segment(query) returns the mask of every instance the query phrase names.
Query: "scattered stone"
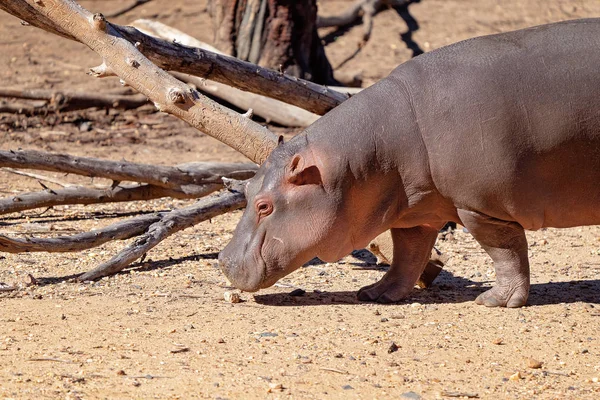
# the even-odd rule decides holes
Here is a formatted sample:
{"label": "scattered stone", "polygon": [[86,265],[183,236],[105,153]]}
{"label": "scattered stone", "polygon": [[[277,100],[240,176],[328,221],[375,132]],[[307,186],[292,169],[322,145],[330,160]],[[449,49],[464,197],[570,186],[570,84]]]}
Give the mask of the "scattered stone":
{"label": "scattered stone", "polygon": [[240,303],[241,300],[239,292],[227,291],[225,292],[224,293],[224,300],[230,303]]}
{"label": "scattered stone", "polygon": [[223,338],[219,338],[217,341],[217,343],[221,343],[219,344],[225,343],[225,340]]}
{"label": "scattered stone", "polygon": [[271,332],[263,332],[258,335],[261,337],[277,337],[278,335],[277,333]]}
{"label": "scattered stone", "polygon": [[538,369],[542,368],[543,362],[536,360],[532,358],[530,358],[527,360],[527,364],[528,368],[534,369]]}
{"label": "scattered stone", "polygon": [[134,387],[138,387],[142,384],[139,381],[135,380],[132,383],[132,384]]}
{"label": "scattered stone", "polygon": [[38,281],[37,280],[33,275],[29,274],[27,274],[27,276],[24,281],[24,285],[27,287],[38,285]]}
{"label": "scattered stone", "polygon": [[126,374],[127,373],[123,370],[119,370],[115,373],[120,376],[125,376]]}
{"label": "scattered stone", "polygon": [[492,343],[495,345],[500,345],[504,344],[503,339],[501,338],[497,338],[492,341]]}
{"label": "scattered stone", "polygon": [[349,385],[346,385],[342,386],[342,389],[345,390],[351,390],[355,389],[351,386]]}
{"label": "scattered stone", "polygon": [[398,351],[399,347],[397,346],[395,342],[391,342],[391,343],[387,351],[390,354],[395,352]]}
{"label": "scattered stone", "polygon": [[406,392],[401,394],[400,397],[401,399],[420,400],[422,397],[418,394],[416,392],[410,391],[411,392]]}
{"label": "scattered stone", "polygon": [[283,385],[280,383],[271,383],[269,384],[269,388],[266,392],[271,393],[275,391],[283,391],[284,389]]}
{"label": "scattered stone", "polygon": [[388,318],[384,318],[386,317],[382,318],[381,317],[380,322],[388,322]]}
{"label": "scattered stone", "polygon": [[518,381],[522,379],[523,379],[523,377],[520,373],[520,371],[517,371],[517,372],[510,376],[509,379],[509,380],[514,381]]}
{"label": "scattered stone", "polygon": [[298,288],[289,293],[290,297],[291,296],[297,297],[305,295],[306,291],[304,289]]}

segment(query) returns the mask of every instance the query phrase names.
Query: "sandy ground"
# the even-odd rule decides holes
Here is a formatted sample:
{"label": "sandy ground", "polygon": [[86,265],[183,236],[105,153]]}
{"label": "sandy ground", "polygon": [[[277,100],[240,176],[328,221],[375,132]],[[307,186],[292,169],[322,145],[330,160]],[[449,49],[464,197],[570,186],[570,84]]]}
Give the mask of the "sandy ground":
{"label": "sandy ground", "polygon": [[[475,305],[472,300],[494,282],[492,263],[469,234],[459,231],[437,246],[450,257],[447,267],[431,289],[419,290],[405,303],[393,305],[358,303],[354,291],[379,279],[384,272],[367,252],[357,252],[334,264],[312,263],[281,281],[280,285],[254,294],[242,293],[243,303],[229,304],[222,299],[228,283],[217,267],[216,255],[229,239],[242,212],[234,212],[176,234],[151,251],[144,263],[136,263],[124,273],[89,284],[70,282],[70,276],[91,269],[117,252],[127,243],[112,243],[76,254],[0,254],[0,282],[15,284],[26,282],[30,273],[38,284],[0,295],[0,397],[20,399],[95,399],[99,398],[326,399],[430,399],[472,395],[488,399],[594,399],[600,397],[600,307],[600,226],[528,233],[533,283],[528,307],[518,309],[489,309]],[[149,109],[127,112],[91,111],[31,118],[0,115],[0,149],[27,148],[169,165],[189,161],[243,161],[240,155],[178,121]],[[559,20],[600,15],[598,0],[561,1],[423,0],[408,9],[420,28],[411,35],[415,45],[426,51],[466,38]],[[21,25],[13,17],[0,13],[0,85],[5,87],[58,88],[105,91],[119,89],[117,80],[95,80],[85,75],[86,68],[101,63],[97,56],[82,46]],[[2,234],[19,237],[69,234],[90,230],[137,214],[180,207],[190,202],[166,199],[134,204],[58,207],[39,216],[35,211],[5,216],[0,221]],[[400,35],[407,31],[407,23],[392,10],[377,15],[372,39],[357,57],[345,63],[339,70],[361,73],[367,85],[377,80],[413,55]],[[140,17],[157,19],[210,42],[212,34],[204,1],[174,0],[169,2],[153,1],[115,20],[121,24]],[[363,29],[357,25],[337,38],[328,31],[322,31],[332,65],[338,66],[354,51]],[[3,195],[40,188],[35,180],[0,172],[0,190]],[[117,1],[80,1],[92,11],[108,11],[119,6]],[[351,1],[321,1],[322,14],[336,12]],[[289,296],[296,287],[306,290],[305,296]],[[56,176],[61,180],[74,181],[73,177]]]}

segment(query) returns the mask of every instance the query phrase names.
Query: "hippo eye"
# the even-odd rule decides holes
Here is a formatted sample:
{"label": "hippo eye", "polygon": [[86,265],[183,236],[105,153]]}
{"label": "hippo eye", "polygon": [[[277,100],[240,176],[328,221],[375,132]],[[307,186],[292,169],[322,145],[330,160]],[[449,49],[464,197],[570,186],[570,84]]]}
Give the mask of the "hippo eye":
{"label": "hippo eye", "polygon": [[264,217],[269,215],[272,211],[272,207],[271,203],[264,201],[262,201],[257,203],[256,207],[257,213],[260,217]]}

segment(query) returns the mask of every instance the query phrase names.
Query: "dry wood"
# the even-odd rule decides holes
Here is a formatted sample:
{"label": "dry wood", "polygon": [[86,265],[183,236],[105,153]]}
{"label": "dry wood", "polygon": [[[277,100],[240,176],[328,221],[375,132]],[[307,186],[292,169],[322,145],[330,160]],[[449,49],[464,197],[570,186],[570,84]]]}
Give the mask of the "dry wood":
{"label": "dry wood", "polygon": [[151,224],[161,220],[160,212],[153,214],[140,216],[124,221],[120,221],[104,228],[69,236],[62,236],[51,238],[26,238],[24,239],[12,238],[0,235],[0,251],[12,253],[33,252],[73,252],[80,251],[99,246],[107,242],[115,240],[125,240],[139,235],[145,232]]}
{"label": "dry wood", "polygon": [[[246,179],[254,174],[257,167],[249,163],[188,163],[179,165],[175,167],[150,165],[123,161],[112,161],[93,158],[41,152],[33,150],[0,150],[0,167],[7,167],[42,170],[69,173],[92,177],[100,177],[120,181],[144,182],[160,187],[178,190],[186,193],[189,185],[195,186],[206,184],[220,184],[222,177],[238,179]],[[196,190],[193,186],[190,190]]]}
{"label": "dry wood", "polygon": [[47,101],[20,102],[0,100],[0,113],[22,114],[29,115],[33,115],[44,114],[48,112],[47,106]]}
{"label": "dry wood", "polygon": [[[134,44],[139,42],[138,49],[153,62],[163,69],[185,73],[231,85],[243,90],[271,97],[302,108],[320,115],[324,114],[348,98],[348,96],[311,82],[293,77],[231,57],[154,38],[144,34],[132,27],[121,26],[114,24],[108,24],[111,36],[122,38]],[[76,41],[75,36],[42,14],[38,13],[36,8],[32,6],[33,0],[5,0],[0,3],[0,8],[37,27]]]}
{"label": "dry wood", "polygon": [[225,191],[202,199],[195,204],[191,206],[176,210],[162,216],[161,220],[151,224],[147,231],[113,258],[79,277],[83,281],[96,279],[117,273],[142,256],[167,237],[179,231],[227,212],[244,207],[247,203],[243,192],[233,192]]}
{"label": "dry wood", "polygon": [[148,200],[166,197],[181,199],[199,198],[221,189],[224,185],[216,184],[186,185],[186,192],[150,185],[132,185],[109,187],[103,189],[78,186],[73,186],[63,189],[52,190],[48,188],[42,191],[21,194],[5,198],[0,198],[0,215],[39,208],[44,208],[62,205],[83,204],[83,205]]}
{"label": "dry wood", "polygon": [[123,95],[65,91],[60,91],[40,89],[20,89],[0,88],[0,97],[15,98],[38,100],[46,100],[48,103],[48,109],[54,111],[54,110],[69,111],[95,107],[109,107],[125,109],[137,108],[148,103],[148,99],[142,95]]}
{"label": "dry wood", "polygon": [[[265,128],[247,118],[220,105],[171,76],[143,56],[134,45],[123,37],[117,28],[107,22],[103,15],[90,13],[71,0],[5,0],[0,6],[8,11],[21,10],[28,6],[33,8],[36,13],[51,22],[51,26],[56,26],[93,50],[103,58],[103,64],[129,85],[151,99],[159,110],[170,113],[240,152],[257,163],[262,163],[277,143],[276,136]],[[39,18],[34,18],[29,22],[35,25]]]}
{"label": "dry wood", "polygon": [[[285,126],[308,126],[317,120],[319,116],[303,109],[268,97],[244,91],[212,80],[206,80],[187,74],[172,72],[171,74],[184,82],[192,84],[199,90],[205,93],[210,94],[226,101],[242,109],[252,109],[254,114],[263,118],[268,122],[273,122]],[[171,41],[220,53],[217,49],[186,34],[174,28],[156,21],[141,19],[130,24],[148,35]]]}
{"label": "dry wood", "polygon": [[407,4],[411,0],[357,0],[350,6],[337,15],[327,16],[319,16],[317,20],[317,26],[320,28],[336,26],[338,27],[350,25],[358,19],[362,17],[363,23],[363,33],[362,42],[358,44],[361,48],[369,39],[372,31],[373,23],[372,19],[375,14],[384,7],[399,7]]}
{"label": "dry wood", "polygon": [[295,106],[287,104],[275,99],[252,93],[243,91],[238,89],[215,81],[205,80],[191,75],[174,72],[170,73],[182,81],[195,86],[199,90],[205,93],[224,100],[233,105],[241,109],[252,109],[253,114],[263,118],[268,123],[275,123],[283,126],[294,127],[307,127],[318,119],[319,115],[310,112]]}

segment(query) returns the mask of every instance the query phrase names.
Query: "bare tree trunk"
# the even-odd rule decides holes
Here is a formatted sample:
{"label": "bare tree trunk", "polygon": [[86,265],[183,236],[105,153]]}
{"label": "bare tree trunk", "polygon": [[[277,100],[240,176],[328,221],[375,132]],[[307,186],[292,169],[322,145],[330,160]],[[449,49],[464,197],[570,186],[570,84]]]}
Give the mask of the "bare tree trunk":
{"label": "bare tree trunk", "polygon": [[338,84],[333,77],[333,71],[327,59],[316,28],[317,10],[316,0],[210,0],[209,5],[215,28],[215,43],[218,48],[228,54],[264,67],[275,69],[287,74],[322,84]]}

